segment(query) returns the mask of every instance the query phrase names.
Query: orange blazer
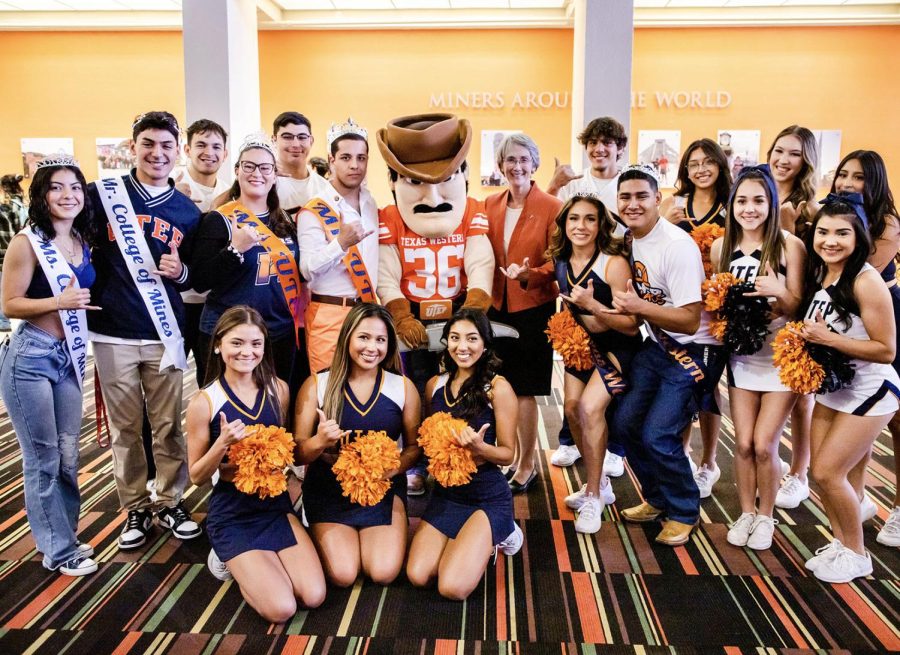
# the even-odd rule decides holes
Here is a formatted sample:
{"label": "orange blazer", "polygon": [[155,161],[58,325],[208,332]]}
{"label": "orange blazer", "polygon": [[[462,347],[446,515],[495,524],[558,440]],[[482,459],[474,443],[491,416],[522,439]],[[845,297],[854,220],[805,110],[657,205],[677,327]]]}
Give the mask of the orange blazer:
{"label": "orange blazer", "polygon": [[[532,180],[531,189],[526,197],[522,212],[511,237],[508,253],[504,251],[504,227],[509,191],[502,191],[485,199],[485,208],[489,223],[488,235],[494,252],[496,266],[493,284],[493,306],[498,310],[502,308],[505,298],[507,311],[516,312],[539,306],[555,299],[558,295],[552,261],[546,260],[545,253],[550,239],[555,229],[555,219],[562,205],[559,199],[540,190]],[[521,264],[525,257],[529,257],[530,276],[527,285],[509,280],[498,268],[507,266],[507,262]]]}

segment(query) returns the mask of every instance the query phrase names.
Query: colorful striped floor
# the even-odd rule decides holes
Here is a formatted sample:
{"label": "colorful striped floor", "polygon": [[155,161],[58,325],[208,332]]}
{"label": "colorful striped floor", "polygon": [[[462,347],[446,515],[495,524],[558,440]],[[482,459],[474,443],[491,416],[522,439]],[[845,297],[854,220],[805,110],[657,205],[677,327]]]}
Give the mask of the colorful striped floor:
{"label": "colorful striped floor", "polygon": [[[541,405],[541,478],[528,495],[515,498],[516,516],[525,534],[525,548],[514,558],[499,557],[467,603],[444,601],[432,590],[415,590],[403,579],[386,588],[359,581],[351,590],[331,589],[323,608],[301,613],[283,627],[266,624],[246,605],[234,583],[219,583],[206,571],[207,539],[181,543],[158,529],[145,551],[125,555],[115,545],[125,516],[118,512],[110,452],[97,446],[92,415],[83,425],[80,480],[84,500],[80,536],[94,546],[101,571],[85,578],[67,578],[43,570],[24,516],[20,451],[5,413],[0,418],[0,653],[81,654],[124,653],[218,654],[295,653],[376,654],[542,653],[669,652],[763,653],[813,651],[876,653],[900,651],[900,557],[898,551],[875,543],[876,532],[886,518],[895,487],[890,439],[884,434],[876,445],[869,473],[869,492],[880,508],[878,517],[865,526],[865,537],[875,565],[874,576],[844,585],[822,585],[803,568],[803,561],[828,541],[828,526],[816,494],[796,510],[778,512],[779,524],[773,549],[760,553],[732,547],[725,542],[726,526],[739,514],[731,467],[734,430],[726,417],[718,457],[723,473],[712,498],[703,502],[702,524],[688,545],[673,549],[652,544],[659,526],[622,523],[618,511],[639,501],[631,472],[613,482],[618,502],[606,510],[601,532],[588,538],[573,531],[574,514],[561,503],[564,496],[581,484],[583,470],[550,467],[549,460],[560,423],[560,397],[557,391]],[[186,505],[198,517],[204,517],[210,487],[189,488]],[[790,458],[788,434],[782,441],[782,457]],[[410,514],[421,514],[423,501],[414,501]],[[86,395],[85,406],[93,406],[92,387]]]}

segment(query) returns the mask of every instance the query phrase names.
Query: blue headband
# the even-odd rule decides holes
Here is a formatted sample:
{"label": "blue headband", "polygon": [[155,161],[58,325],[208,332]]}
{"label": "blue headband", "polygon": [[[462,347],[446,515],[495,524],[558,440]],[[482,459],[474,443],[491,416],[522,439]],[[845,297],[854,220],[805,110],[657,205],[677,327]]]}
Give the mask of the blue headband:
{"label": "blue headband", "polygon": [[868,231],[869,227],[868,219],[864,207],[864,199],[862,194],[854,192],[842,192],[838,193],[830,193],[819,203],[823,206],[825,206],[839,203],[849,205],[861,221],[864,228]]}
{"label": "blue headband", "polygon": [[764,183],[769,193],[770,199],[774,207],[778,208],[780,206],[777,189],[768,164],[763,164],[755,166],[743,167],[739,172],[732,187],[727,207],[731,207],[736,192],[740,184],[749,173],[753,172],[760,173]]}

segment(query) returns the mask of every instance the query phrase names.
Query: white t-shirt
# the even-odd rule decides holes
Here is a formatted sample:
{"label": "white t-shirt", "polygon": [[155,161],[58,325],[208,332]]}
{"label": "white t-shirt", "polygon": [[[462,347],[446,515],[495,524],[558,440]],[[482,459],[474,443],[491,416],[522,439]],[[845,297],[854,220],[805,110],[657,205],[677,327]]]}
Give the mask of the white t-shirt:
{"label": "white t-shirt", "polygon": [[309,175],[304,179],[278,176],[277,181],[277,191],[281,208],[286,211],[291,212],[304,206],[314,197],[329,197],[329,193],[335,193],[329,183],[308,166]]}
{"label": "white t-shirt", "polygon": [[612,178],[604,179],[598,178],[593,175],[590,169],[586,169],[582,177],[572,181],[559,190],[558,197],[565,203],[570,197],[579,193],[591,193],[598,196],[608,211],[617,215],[617,192],[619,173]]}
{"label": "white t-shirt", "polygon": [[512,235],[522,213],[523,208],[513,208],[507,207],[505,212],[504,231],[504,252],[508,254],[508,250],[511,240]]}
{"label": "white t-shirt", "polygon": [[172,176],[176,183],[176,185],[187,184],[190,189],[189,197],[193,200],[202,213],[208,212],[212,209],[211,204],[215,198],[229,189],[231,185],[228,181],[222,179],[222,177],[217,177],[215,186],[211,187],[201,184],[193,179],[190,175],[186,167],[177,167],[173,172]]}
{"label": "white t-shirt", "polygon": [[[634,287],[643,298],[663,307],[679,307],[702,301],[701,289],[705,276],[699,248],[688,234],[661,216],[652,230],[642,238],[633,240],[632,248]],[[701,317],[701,326],[694,335],[665,331],[674,339],[681,343],[718,344],[708,330],[708,322]],[[656,336],[650,331],[651,339]]]}

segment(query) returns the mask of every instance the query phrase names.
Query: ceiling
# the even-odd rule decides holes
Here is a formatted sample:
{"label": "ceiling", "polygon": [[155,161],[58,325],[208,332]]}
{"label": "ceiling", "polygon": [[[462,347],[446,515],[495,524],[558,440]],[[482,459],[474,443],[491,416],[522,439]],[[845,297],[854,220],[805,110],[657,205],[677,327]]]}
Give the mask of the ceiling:
{"label": "ceiling", "polygon": [[[408,28],[520,27],[572,27],[575,0],[256,0],[260,29],[385,29]],[[896,0],[634,0],[636,27],[778,25],[849,25],[900,24],[900,3]],[[0,30],[176,30],[181,28],[181,0],[0,0]]]}

